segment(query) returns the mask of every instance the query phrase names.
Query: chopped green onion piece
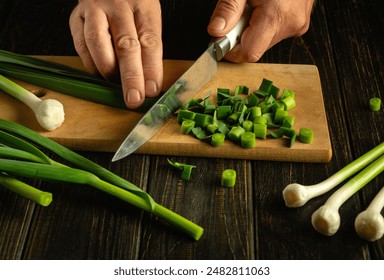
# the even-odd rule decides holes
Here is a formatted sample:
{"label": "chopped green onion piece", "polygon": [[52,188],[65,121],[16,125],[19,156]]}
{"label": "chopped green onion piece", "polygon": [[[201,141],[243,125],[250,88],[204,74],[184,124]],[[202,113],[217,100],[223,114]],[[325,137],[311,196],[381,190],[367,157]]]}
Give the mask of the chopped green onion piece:
{"label": "chopped green onion piece", "polygon": [[227,135],[229,133],[230,129],[229,129],[227,124],[223,122],[220,122],[218,126],[218,132],[223,133],[221,134]]}
{"label": "chopped green onion piece", "polygon": [[262,114],[264,114],[270,112],[273,105],[273,103],[269,103],[265,100],[259,103],[259,107],[261,108]]}
{"label": "chopped green onion piece", "polygon": [[195,126],[195,122],[192,120],[184,120],[181,125],[181,132],[184,134],[189,134]]}
{"label": "chopped green onion piece", "polygon": [[238,112],[242,112],[246,111],[247,108],[245,104],[244,100],[238,100],[234,102],[232,107],[233,109],[233,111]]}
{"label": "chopped green onion piece", "polygon": [[[153,117],[156,119],[166,119],[172,112],[169,107],[165,104],[156,104],[153,108],[151,112],[152,117]],[[175,110],[178,108],[174,108]]]}
{"label": "chopped green onion piece", "polygon": [[269,133],[272,137],[276,139],[281,138],[285,135],[284,134],[283,130],[279,129],[275,131],[269,131]]}
{"label": "chopped green onion piece", "polygon": [[282,126],[288,128],[292,128],[294,124],[295,118],[294,116],[290,115],[289,115],[285,117],[283,122]]}
{"label": "chopped green onion piece", "polygon": [[196,114],[197,113],[184,109],[186,110],[180,110],[178,113],[178,115],[177,119],[180,124],[185,120],[194,120],[194,118]]}
{"label": "chopped green onion piece", "polygon": [[244,132],[241,136],[241,146],[244,148],[252,148],[256,146],[256,137],[254,133],[252,132]]}
{"label": "chopped green onion piece", "polygon": [[381,100],[382,99],[374,97],[376,98],[371,98],[369,101],[369,106],[370,110],[375,111],[375,112],[380,110],[381,106]]}
{"label": "chopped green onion piece", "polygon": [[[296,131],[293,129],[288,128],[284,127],[280,127],[276,133],[277,136],[281,136],[276,138],[282,138],[280,137],[285,136],[289,138],[290,138],[289,148],[290,147],[292,147],[296,139]],[[272,133],[271,134],[273,137]]]}
{"label": "chopped green onion piece", "polygon": [[263,113],[263,117],[266,119],[266,123],[268,127],[281,127],[277,125],[273,122],[273,113],[265,113],[264,115]]}
{"label": "chopped green onion piece", "polygon": [[294,98],[291,94],[291,96],[288,96],[283,99],[281,99],[282,104],[283,103],[285,111],[288,111],[292,109],[296,106],[296,103]]}
{"label": "chopped green onion piece", "polygon": [[265,116],[256,116],[253,121],[253,123],[261,123],[266,124],[267,122],[267,120]]}
{"label": "chopped green onion piece", "polygon": [[267,96],[268,95],[273,83],[273,82],[267,79],[263,78],[263,79],[260,85],[258,91],[257,89],[256,93],[263,96]]}
{"label": "chopped green onion piece", "polygon": [[214,110],[215,112],[216,106],[216,105],[212,103],[209,99],[209,94],[204,100],[204,114],[213,114]]}
{"label": "chopped green onion piece", "polygon": [[265,139],[267,135],[267,126],[266,124],[256,123],[255,125],[254,123],[253,131],[256,137],[259,138]]}
{"label": "chopped green onion piece", "polygon": [[247,133],[248,132],[253,130],[253,126],[254,126],[253,122],[249,120],[244,120],[246,121],[243,121],[241,125]]}
{"label": "chopped green onion piece", "polygon": [[241,135],[246,132],[245,131],[241,126],[235,126],[231,128],[231,129],[228,133],[227,137],[231,140],[237,143],[240,143]]}
{"label": "chopped green onion piece", "polygon": [[261,110],[261,109],[262,108],[254,106],[256,107],[252,107],[247,110],[248,118],[249,120],[254,121],[254,120],[257,116],[261,116],[262,115]]}
{"label": "chopped green onion piece", "polygon": [[239,118],[241,114],[240,112],[235,112],[233,113],[228,117],[226,121],[231,125],[234,125],[238,123],[239,119]]}
{"label": "chopped green onion piece", "polygon": [[282,124],[284,120],[288,115],[288,112],[284,110],[277,110],[275,113],[274,122],[277,123]]}
{"label": "chopped green onion piece", "polygon": [[280,99],[285,99],[283,98],[290,97],[295,98],[295,92],[292,90],[288,89],[284,89],[282,95]]}
{"label": "chopped green onion piece", "polygon": [[217,147],[223,145],[225,140],[225,135],[221,133],[214,133],[211,138],[211,144],[212,146]]}
{"label": "chopped green onion piece", "polygon": [[216,108],[217,115],[217,119],[221,120],[222,119],[226,119],[231,114],[232,106],[230,105],[221,105]]}
{"label": "chopped green onion piece", "polygon": [[198,99],[191,99],[181,108],[184,110],[188,109],[191,110],[199,112],[203,112],[204,110],[204,106],[200,103],[204,100],[200,98],[196,98]]}
{"label": "chopped green onion piece", "polygon": [[230,89],[226,88],[219,88],[218,87],[217,92],[225,95],[230,96]]}
{"label": "chopped green onion piece", "polygon": [[277,131],[272,132],[271,130],[270,135],[275,138],[281,138],[284,136],[285,136],[291,139],[290,140],[289,147],[292,147],[296,139],[296,131],[292,129],[284,127],[280,127]]}
{"label": "chopped green onion piece", "polygon": [[291,148],[294,144],[296,140],[296,137],[297,135],[295,130],[291,130],[291,133],[289,135],[291,136],[289,136],[290,138],[289,147]]}
{"label": "chopped green onion piece", "polygon": [[185,165],[182,171],[181,178],[186,181],[190,180],[191,175],[192,173],[192,169],[196,167],[196,166],[189,165]]}
{"label": "chopped green onion piece", "polygon": [[47,206],[51,203],[52,199],[52,195],[51,193],[42,191],[31,186],[17,179],[4,174],[0,172],[0,185],[1,185],[16,193],[21,196],[30,200],[42,206]]}
{"label": "chopped green onion piece", "polygon": [[313,130],[312,130],[308,128],[300,128],[299,133],[299,140],[304,143],[312,143],[313,141],[314,135]]}
{"label": "chopped green onion piece", "polygon": [[181,178],[184,180],[189,180],[192,172],[193,167],[194,168],[196,168],[196,166],[187,164],[185,164],[177,162],[172,162],[171,160],[167,159],[169,165],[177,169],[182,171]]}
{"label": "chopped green onion piece", "polygon": [[192,133],[197,139],[202,140],[207,139],[209,137],[204,130],[200,127],[195,127],[192,129]]}
{"label": "chopped green onion piece", "polygon": [[276,99],[279,93],[280,89],[277,87],[273,85],[272,85],[269,91],[269,95],[270,95]]}
{"label": "chopped green onion piece", "polygon": [[236,171],[232,169],[226,169],[222,172],[221,181],[221,186],[226,187],[234,187],[236,183]]}
{"label": "chopped green onion piece", "polygon": [[240,85],[236,86],[236,87],[234,91],[234,95],[236,95],[243,94],[248,95],[249,89],[249,88],[243,85]]}
{"label": "chopped green onion piece", "polygon": [[275,112],[278,110],[284,110],[284,104],[279,100],[274,100],[276,101],[272,104],[271,109],[274,113]]}
{"label": "chopped green onion piece", "polygon": [[253,93],[251,93],[248,97],[248,105],[249,107],[253,107],[257,106],[259,102],[259,98]]}
{"label": "chopped green onion piece", "polygon": [[201,127],[204,128],[209,124],[210,124],[212,120],[212,116],[200,113],[196,113],[194,118],[195,124],[197,127]]}
{"label": "chopped green onion piece", "polygon": [[206,127],[206,131],[210,134],[213,134],[217,132],[218,128],[218,126],[214,124],[210,124]]}

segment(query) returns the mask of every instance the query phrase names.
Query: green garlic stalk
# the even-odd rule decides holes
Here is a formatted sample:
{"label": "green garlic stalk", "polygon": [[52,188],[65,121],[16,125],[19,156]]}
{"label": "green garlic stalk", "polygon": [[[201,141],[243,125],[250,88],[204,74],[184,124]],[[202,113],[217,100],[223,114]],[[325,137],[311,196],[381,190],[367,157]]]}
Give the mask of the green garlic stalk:
{"label": "green garlic stalk", "polygon": [[356,217],[355,222],[355,229],[358,235],[362,238],[369,241],[374,241],[378,240],[382,238],[384,234],[384,217],[380,214],[384,206],[384,186],[380,191],[375,197],[369,205],[366,210],[362,212]]}
{"label": "green garlic stalk", "polygon": [[17,99],[29,107],[35,114],[37,121],[45,130],[52,131],[56,129],[61,126],[64,121],[65,117],[64,108],[62,104],[58,101],[54,99],[46,99],[42,100],[34,94],[10,80],[6,78],[2,75],[0,75],[0,89]]}
{"label": "green garlic stalk", "polygon": [[340,220],[339,209],[343,203],[359,190],[367,184],[379,174],[384,170],[384,156],[382,156],[376,160],[350,180],[339,189],[331,195],[328,199],[325,204],[312,214],[311,222],[314,228],[320,233],[325,235],[330,236],[336,233],[340,226]]}
{"label": "green garlic stalk", "polygon": [[285,203],[287,207],[299,207],[304,205],[308,201],[313,198],[321,195],[329,191],[338,185],[351,176],[359,171],[379,157],[384,154],[384,142],[383,142],[371,150],[349,164],[330,177],[324,181],[320,183],[313,185],[307,186],[296,183],[290,184],[286,186],[282,193]]}

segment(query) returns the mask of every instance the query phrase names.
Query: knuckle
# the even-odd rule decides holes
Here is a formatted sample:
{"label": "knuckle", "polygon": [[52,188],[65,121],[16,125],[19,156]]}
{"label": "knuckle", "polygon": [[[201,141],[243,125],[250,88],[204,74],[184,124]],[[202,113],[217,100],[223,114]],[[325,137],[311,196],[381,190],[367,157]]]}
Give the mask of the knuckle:
{"label": "knuckle", "polygon": [[309,28],[309,18],[307,18],[307,16],[303,14],[303,15],[296,16],[291,23],[291,27],[295,36],[299,36],[304,34]]}
{"label": "knuckle", "polygon": [[101,31],[96,30],[92,30],[90,31],[84,32],[84,37],[86,41],[94,43],[94,42],[98,42],[102,39],[104,35]]}
{"label": "knuckle", "polygon": [[241,9],[240,4],[238,1],[228,0],[220,0],[217,5],[218,6],[223,10],[225,11],[232,12],[237,12]]}
{"label": "knuckle", "polygon": [[248,62],[253,63],[259,61],[260,59],[263,54],[264,53],[258,50],[252,50],[247,52],[243,55],[243,58],[244,62]]}
{"label": "knuckle", "polygon": [[157,48],[161,46],[161,38],[154,33],[145,33],[141,36],[140,37],[140,43],[142,48]]}
{"label": "knuckle", "polygon": [[138,39],[131,36],[125,35],[121,36],[116,40],[116,42],[115,47],[118,52],[120,51],[127,52],[125,51],[137,50],[139,47],[140,49],[140,43]]}
{"label": "knuckle", "polygon": [[133,69],[125,69],[125,71],[121,72],[120,77],[122,83],[125,84],[129,83],[133,83],[142,79],[142,74],[140,71]]}
{"label": "knuckle", "polygon": [[74,45],[76,50],[79,55],[85,54],[88,53],[88,49],[85,39],[77,39],[75,40],[74,41]]}
{"label": "knuckle", "polygon": [[279,11],[275,14],[275,18],[271,20],[271,22],[275,22],[277,26],[280,26],[286,29],[287,33],[291,35],[292,36],[300,36],[304,34],[309,28],[310,21],[310,17],[305,13],[303,12],[295,12],[291,10],[287,9],[283,9],[281,10],[277,10]]}

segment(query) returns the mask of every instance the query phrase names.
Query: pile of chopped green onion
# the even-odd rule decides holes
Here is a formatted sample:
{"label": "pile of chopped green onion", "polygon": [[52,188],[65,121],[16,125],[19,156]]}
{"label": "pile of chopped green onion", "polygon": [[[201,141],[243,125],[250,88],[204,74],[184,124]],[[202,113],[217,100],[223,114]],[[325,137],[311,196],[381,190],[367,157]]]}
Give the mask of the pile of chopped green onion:
{"label": "pile of chopped green onion", "polygon": [[[38,58],[0,50],[0,74],[11,77],[55,91],[102,104],[123,109],[127,109],[123,98],[121,85],[107,81],[100,77],[84,71],[61,64]],[[159,98],[146,98],[145,103],[136,110],[138,111],[147,111],[155,102]]]}
{"label": "pile of chopped green onion", "polygon": [[[19,180],[20,178],[30,178],[49,181],[56,181],[89,185],[153,214],[169,223],[175,227],[183,231],[196,240],[200,238],[204,229],[183,217],[160,205],[155,202],[148,193],[126,180],[118,176],[99,165],[51,140],[27,128],[15,123],[0,118],[0,185],[1,185],[43,206],[49,205],[52,199],[52,194],[37,189]],[[61,157],[69,165],[65,165],[50,158],[37,147],[38,146],[50,151]]]}
{"label": "pile of chopped green onion", "polygon": [[[247,86],[241,85],[237,86],[232,93],[230,89],[226,88],[218,88],[214,103],[210,99],[210,93],[204,98],[191,99],[178,113],[178,121],[181,126],[181,132],[185,134],[192,134],[198,139],[205,141],[209,141],[211,145],[216,147],[222,145],[226,138],[237,144],[245,148],[252,148],[256,146],[256,138],[265,139],[268,137],[277,138],[287,137],[290,139],[289,146],[291,148],[296,140],[297,134],[293,127],[296,117],[288,112],[296,106],[295,93],[293,90],[284,89],[279,96],[280,89],[273,84],[273,82],[267,79],[263,79],[258,89],[251,92]],[[304,143],[311,143],[313,140],[313,131],[308,128],[299,130],[302,136],[298,139]]]}

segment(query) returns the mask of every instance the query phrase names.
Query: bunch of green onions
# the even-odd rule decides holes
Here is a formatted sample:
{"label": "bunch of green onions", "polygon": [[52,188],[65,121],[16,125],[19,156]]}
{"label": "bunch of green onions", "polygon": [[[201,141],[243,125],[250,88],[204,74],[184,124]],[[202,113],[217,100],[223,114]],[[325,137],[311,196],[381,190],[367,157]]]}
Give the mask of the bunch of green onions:
{"label": "bunch of green onions", "polygon": [[[102,104],[123,109],[127,109],[124,102],[121,85],[107,81],[100,77],[84,71],[61,64],[38,58],[0,50],[0,74],[11,77],[55,91]],[[147,111],[155,102],[158,98],[146,98],[144,104],[139,107],[136,111]]]}
{"label": "bunch of green onions", "polygon": [[[52,199],[52,194],[37,189],[19,180],[18,177],[23,177],[51,181],[57,181],[89,185],[153,214],[163,219],[175,227],[183,231],[197,241],[203,233],[203,228],[166,208],[158,204],[152,199],[150,195],[138,187],[97,164],[49,139],[25,127],[7,120],[0,119],[0,184],[31,200],[44,206],[49,205]],[[49,150],[61,157],[74,167],[62,164],[50,158],[35,146],[39,146]]]}

